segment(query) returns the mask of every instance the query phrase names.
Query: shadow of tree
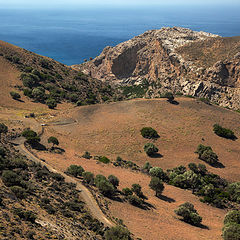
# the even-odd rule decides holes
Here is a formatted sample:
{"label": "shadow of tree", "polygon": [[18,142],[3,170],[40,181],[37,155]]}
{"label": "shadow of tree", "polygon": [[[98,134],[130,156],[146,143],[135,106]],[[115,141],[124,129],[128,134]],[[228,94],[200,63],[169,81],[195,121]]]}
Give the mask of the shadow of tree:
{"label": "shadow of tree", "polygon": [[168,197],[164,195],[160,195],[156,197],[158,197],[158,198],[169,203],[177,202],[172,198]]}

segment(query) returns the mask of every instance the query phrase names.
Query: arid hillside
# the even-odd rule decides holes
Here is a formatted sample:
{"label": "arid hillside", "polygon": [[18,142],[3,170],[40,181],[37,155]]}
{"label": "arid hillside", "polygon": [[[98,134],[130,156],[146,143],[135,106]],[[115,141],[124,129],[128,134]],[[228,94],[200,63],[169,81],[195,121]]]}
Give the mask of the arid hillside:
{"label": "arid hillside", "polygon": [[[134,183],[141,184],[144,194],[148,198],[147,202],[151,207],[147,210],[135,207],[126,202],[117,201],[106,198],[108,203],[107,213],[110,216],[122,219],[132,233],[143,239],[187,239],[221,239],[223,220],[227,210],[214,207],[205,203],[200,203],[200,198],[192,194],[191,190],[180,189],[166,184],[162,199],[155,197],[154,193],[148,186],[150,180],[149,176],[131,168],[117,167],[113,164],[118,156],[127,161],[131,161],[141,168],[147,160],[153,166],[161,167],[165,171],[181,165],[186,166],[192,162],[197,164],[202,163],[206,164],[208,171],[218,175],[230,182],[239,181],[240,157],[239,139],[234,141],[217,136],[213,131],[213,124],[218,123],[233,130],[236,136],[240,136],[240,117],[239,113],[214,106],[207,105],[197,100],[189,98],[177,98],[179,105],[172,105],[164,99],[146,100],[135,100],[104,105],[84,106],[71,111],[64,112],[51,122],[47,122],[42,140],[43,145],[48,145],[47,138],[53,134],[59,139],[61,148],[65,148],[65,153],[58,155],[44,151],[36,152],[38,156],[54,167],[63,171],[71,164],[81,165],[87,171],[106,176],[112,174],[118,177],[120,181],[119,189],[129,187]],[[205,227],[201,228],[192,226],[178,220],[174,212],[177,206],[187,201],[193,203],[203,219],[203,223]],[[143,150],[144,144],[152,140],[142,138],[140,133],[141,127],[151,126],[158,131],[160,138],[152,142],[159,148],[159,156],[149,158]],[[211,166],[200,160],[195,152],[199,144],[210,146],[219,157],[220,166]],[[105,165],[94,159],[86,159],[82,157],[86,150],[93,156],[106,156],[113,162]]]}
{"label": "arid hillside", "polygon": [[[68,102],[79,105],[92,104],[111,100],[117,96],[114,89],[98,80],[93,79],[83,74],[82,72],[73,70],[69,67],[54,60],[46,57],[41,56],[10,44],[0,41],[0,81],[1,87],[0,104],[1,106],[28,109],[28,110],[37,108],[42,111],[48,109],[43,104],[46,104],[49,108],[54,109],[60,103]],[[12,97],[10,96],[10,92],[18,93],[21,96],[16,97],[16,95]],[[40,105],[34,103],[43,103]]]}

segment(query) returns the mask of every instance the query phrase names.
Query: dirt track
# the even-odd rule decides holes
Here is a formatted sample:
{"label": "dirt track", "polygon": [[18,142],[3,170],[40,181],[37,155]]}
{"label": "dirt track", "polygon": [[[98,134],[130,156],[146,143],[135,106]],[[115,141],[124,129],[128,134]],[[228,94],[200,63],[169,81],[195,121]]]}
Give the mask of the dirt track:
{"label": "dirt track", "polygon": [[114,222],[113,224],[110,220],[108,220],[99,207],[97,203],[90,192],[89,191],[83,184],[72,177],[71,177],[67,175],[62,172],[55,169],[53,167],[46,163],[41,160],[28,151],[24,144],[24,138],[20,137],[14,141],[15,147],[22,154],[27,156],[27,158],[37,163],[41,163],[42,166],[46,166],[50,171],[61,174],[65,179],[66,182],[76,184],[76,189],[80,191],[80,195],[86,204],[88,208],[94,217],[104,224],[106,227],[110,227],[114,226]]}

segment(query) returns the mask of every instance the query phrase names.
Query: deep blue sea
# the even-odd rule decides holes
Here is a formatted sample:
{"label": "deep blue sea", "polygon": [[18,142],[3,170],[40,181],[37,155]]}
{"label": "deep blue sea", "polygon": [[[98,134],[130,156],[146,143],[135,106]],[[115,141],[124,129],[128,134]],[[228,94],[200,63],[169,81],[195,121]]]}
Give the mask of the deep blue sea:
{"label": "deep blue sea", "polygon": [[99,55],[105,46],[114,46],[123,41],[127,40],[148,30],[153,29],[159,29],[164,26],[179,26],[193,29],[199,31],[201,30],[225,36],[233,36],[240,35],[240,11],[239,7],[233,6],[226,6],[222,7],[218,6],[206,7],[161,6],[149,7],[117,7],[76,8],[41,9],[1,9],[0,5],[0,39],[6,41],[42,55],[48,56],[68,65],[82,63],[84,59],[88,59]]}

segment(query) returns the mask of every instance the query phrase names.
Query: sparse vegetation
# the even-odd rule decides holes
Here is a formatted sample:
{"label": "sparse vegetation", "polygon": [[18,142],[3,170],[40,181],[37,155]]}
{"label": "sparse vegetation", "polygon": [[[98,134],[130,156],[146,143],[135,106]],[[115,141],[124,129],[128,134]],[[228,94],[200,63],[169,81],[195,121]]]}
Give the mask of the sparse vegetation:
{"label": "sparse vegetation", "polygon": [[210,165],[214,165],[214,164],[218,163],[218,158],[217,154],[213,152],[212,148],[209,146],[205,146],[201,144],[199,145],[198,146],[196,152],[197,153],[199,154],[199,159],[200,159],[210,164]]}
{"label": "sparse vegetation", "polygon": [[13,91],[10,92],[11,97],[15,100],[19,100],[21,97],[22,96],[18,93]]}
{"label": "sparse vegetation", "polygon": [[224,240],[239,240],[240,238],[240,212],[236,210],[231,210],[233,211],[228,212],[224,219],[223,236]]}
{"label": "sparse vegetation", "polygon": [[234,140],[236,137],[233,131],[229,129],[221,127],[219,124],[214,124],[213,129],[214,133],[219,136],[225,138]]}
{"label": "sparse vegetation", "polygon": [[81,166],[75,165],[70,165],[67,170],[66,172],[71,175],[75,177],[77,177],[82,176],[82,175],[84,171],[84,170]]}
{"label": "sparse vegetation", "polygon": [[8,132],[8,128],[4,123],[0,123],[0,134],[3,133],[7,133]]}
{"label": "sparse vegetation", "polygon": [[106,231],[105,235],[104,235],[106,240],[130,240],[132,239],[130,233],[125,227],[118,225],[115,227],[113,227]]}
{"label": "sparse vegetation", "polygon": [[111,161],[105,156],[100,156],[98,160],[103,163],[107,164]]}
{"label": "sparse vegetation", "polygon": [[31,145],[32,145],[36,144],[40,142],[40,138],[35,131],[34,131],[30,129],[26,129],[22,132],[22,136],[26,138],[27,142]]}
{"label": "sparse vegetation", "polygon": [[82,157],[86,159],[91,159],[92,157],[90,153],[86,151],[83,155]]}
{"label": "sparse vegetation", "polygon": [[144,150],[148,156],[152,157],[153,156],[158,152],[158,148],[152,143],[146,143],[144,146]]}
{"label": "sparse vegetation", "polygon": [[150,127],[145,127],[141,129],[141,134],[144,138],[153,139],[159,138],[159,136],[156,130]]}
{"label": "sparse vegetation", "polygon": [[149,187],[156,192],[156,195],[157,197],[162,194],[163,190],[164,190],[164,186],[161,180],[159,179],[161,178],[156,177],[152,177],[150,182]]}
{"label": "sparse vegetation", "polygon": [[53,136],[52,136],[48,138],[48,143],[52,143],[53,144],[52,147],[53,149],[55,145],[59,145],[59,142],[57,138]]}
{"label": "sparse vegetation", "polygon": [[194,205],[188,202],[185,203],[180,205],[175,211],[175,212],[177,215],[182,217],[184,221],[190,224],[198,226],[202,221],[202,217],[198,214],[196,208],[195,210]]}

